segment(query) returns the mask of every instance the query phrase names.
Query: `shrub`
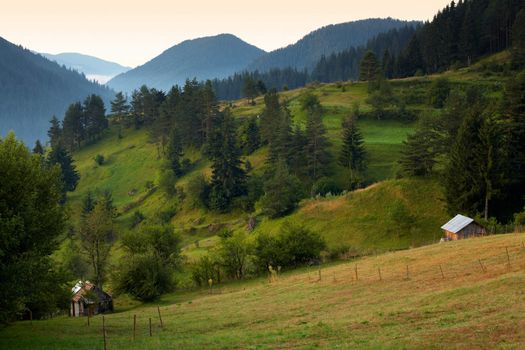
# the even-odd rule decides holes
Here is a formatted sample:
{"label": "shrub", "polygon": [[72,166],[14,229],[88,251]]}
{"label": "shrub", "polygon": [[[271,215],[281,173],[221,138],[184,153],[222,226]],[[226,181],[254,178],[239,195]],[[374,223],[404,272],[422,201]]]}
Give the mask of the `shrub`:
{"label": "shrub", "polygon": [[147,254],[134,257],[131,262],[127,259],[121,265],[119,271],[114,280],[115,284],[115,291],[118,293],[126,293],[135,298],[142,301],[152,301],[157,299],[164,293],[171,291],[173,287],[171,275],[171,270],[156,256],[152,254]]}
{"label": "shrub", "polygon": [[316,181],[312,187],[311,194],[313,196],[319,195],[321,196],[325,196],[328,194],[336,195],[341,194],[342,190],[333,179],[327,177],[323,177]]}
{"label": "shrub", "polygon": [[143,220],[144,222],[145,216],[138,210],[133,213],[132,220],[130,227],[133,228],[140,224]]}
{"label": "shrub", "polygon": [[186,188],[187,192],[187,197],[190,202],[190,206],[194,208],[206,208],[208,203],[208,199],[210,190],[210,186],[207,180],[204,175],[200,174],[191,178],[188,183]]}
{"label": "shrub", "polygon": [[212,279],[214,284],[220,283],[221,279],[220,267],[220,263],[217,261],[216,257],[208,254],[202,257],[197,263],[192,266],[192,278],[195,284],[199,286],[204,286],[208,285],[208,280]]}
{"label": "shrub", "polygon": [[175,185],[176,181],[176,176],[173,170],[167,169],[161,171],[159,175],[158,182],[159,187],[167,196],[171,198],[172,197],[176,194],[176,189]]}
{"label": "shrub", "polygon": [[429,90],[429,97],[430,103],[433,107],[438,108],[443,108],[448,97],[451,89],[449,80],[445,78],[437,78],[432,84]]}
{"label": "shrub", "polygon": [[103,155],[99,154],[97,154],[94,159],[96,163],[96,164],[100,166],[104,164],[105,159]]}

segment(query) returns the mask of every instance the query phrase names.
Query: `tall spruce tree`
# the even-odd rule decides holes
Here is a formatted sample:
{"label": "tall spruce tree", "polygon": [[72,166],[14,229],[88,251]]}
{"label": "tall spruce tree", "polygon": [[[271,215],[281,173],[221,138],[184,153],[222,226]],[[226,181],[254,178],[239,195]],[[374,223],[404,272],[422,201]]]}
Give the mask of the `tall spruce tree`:
{"label": "tall spruce tree", "polygon": [[402,143],[404,147],[401,153],[401,157],[399,161],[403,173],[408,176],[425,176],[430,175],[437,161],[436,160],[437,153],[431,142],[430,143],[429,131],[425,129],[421,129],[412,134],[408,135],[407,140]]}
{"label": "tall spruce tree", "polygon": [[113,117],[117,122],[121,122],[126,116],[128,112],[130,107],[127,103],[127,99],[122,92],[118,92],[115,96],[114,100],[111,101],[111,112],[113,116]]}
{"label": "tall spruce tree", "polygon": [[246,194],[246,174],[242,166],[242,162],[240,158],[241,153],[237,145],[235,123],[230,111],[227,109],[217,116],[215,129],[210,140],[210,147],[209,156],[212,162],[212,171],[211,188],[209,200],[209,205],[212,210],[221,212],[225,212],[229,210],[233,201],[237,197],[242,196]]}
{"label": "tall spruce tree", "polygon": [[329,142],[326,136],[326,130],[322,121],[323,113],[322,108],[316,96],[312,99],[309,97],[310,102],[305,106],[307,114],[306,135],[307,140],[306,151],[307,165],[308,173],[314,181],[328,173],[328,166],[330,162],[330,155],[328,151]]}
{"label": "tall spruce tree", "polygon": [[260,129],[262,142],[266,144],[270,143],[275,131],[275,127],[278,123],[280,119],[281,115],[281,106],[279,101],[279,97],[276,90],[272,89],[265,95],[264,100],[265,106],[263,111],[260,117]]}
{"label": "tall spruce tree", "polygon": [[357,124],[357,119],[355,114],[350,114],[342,124],[343,131],[342,140],[343,141],[339,158],[339,164],[350,172],[351,177],[357,176],[366,170],[367,164],[366,160],[367,154],[364,145],[364,141]]}
{"label": "tall spruce tree", "polygon": [[35,145],[32,151],[34,153],[32,154],[36,154],[43,155],[44,153],[44,149],[40,141],[40,140],[37,139],[35,143]]}
{"label": "tall spruce tree", "polygon": [[292,136],[291,135],[290,152],[289,169],[290,173],[301,179],[307,179],[307,162],[306,151],[308,140],[305,133],[299,125],[295,125]]}
{"label": "tall spruce tree", "polygon": [[73,191],[76,187],[78,183],[80,177],[75,167],[73,159],[68,151],[59,143],[51,150],[48,156],[47,161],[50,165],[58,165],[61,170],[61,177],[63,185],[63,194],[65,200],[65,193],[69,191]]}
{"label": "tall spruce tree", "polygon": [[47,134],[49,138],[50,144],[52,147],[57,144],[60,140],[62,136],[62,129],[59,121],[56,116],[53,116],[51,120],[50,121],[51,126],[48,130]]}
{"label": "tall spruce tree", "polygon": [[379,64],[376,56],[371,50],[365,53],[360,65],[359,80],[366,81],[372,81],[376,80],[378,75],[380,71],[379,68]]}
{"label": "tall spruce tree", "polygon": [[282,106],[279,110],[279,114],[275,117],[277,118],[273,126],[273,134],[269,144],[267,163],[271,165],[274,164],[281,159],[289,165],[291,154],[292,130],[292,121],[290,112],[286,106]]}
{"label": "tall spruce tree", "polygon": [[175,176],[179,177],[183,175],[183,171],[181,163],[183,155],[184,155],[182,143],[182,138],[179,131],[176,127],[173,127],[170,133],[166,154],[170,167],[170,169],[174,172]]}
{"label": "tall spruce tree", "polygon": [[108,128],[108,122],[105,113],[105,108],[104,103],[101,97],[97,95],[92,94],[85,99],[83,106],[84,117],[85,125],[84,124],[85,132],[85,136],[88,141],[92,141],[100,137],[103,131]]}
{"label": "tall spruce tree", "polygon": [[497,125],[491,117],[485,117],[479,105],[470,109],[458,133],[456,141],[452,149],[444,174],[445,194],[448,208],[451,213],[463,212],[472,215],[483,213],[487,218],[489,214],[489,203],[502,187],[500,181],[502,170],[500,166],[502,158],[500,151],[501,150],[499,137],[501,133],[497,130]]}
{"label": "tall spruce tree", "polygon": [[80,147],[85,138],[84,117],[84,113],[82,105],[79,101],[70,105],[67,110],[64,117],[62,131],[62,144],[67,150],[71,152]]}

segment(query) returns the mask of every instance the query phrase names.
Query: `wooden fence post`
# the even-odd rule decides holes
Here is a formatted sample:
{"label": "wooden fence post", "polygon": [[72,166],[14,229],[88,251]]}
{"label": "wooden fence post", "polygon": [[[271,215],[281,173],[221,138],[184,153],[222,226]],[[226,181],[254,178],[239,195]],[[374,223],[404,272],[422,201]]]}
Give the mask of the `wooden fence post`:
{"label": "wooden fence post", "polygon": [[406,279],[409,280],[410,278],[409,271],[409,267],[410,266],[406,265]]}
{"label": "wooden fence post", "polygon": [[379,280],[382,281],[382,279],[381,270],[379,266],[378,269]]}
{"label": "wooden fence post", "polygon": [[107,350],[107,344],[106,335],[105,322],[105,318],[106,317],[102,316],[102,326],[103,336],[104,350]]}
{"label": "wooden fence post", "polygon": [[478,259],[478,261],[482,270],[482,272],[484,272],[485,274],[486,270],[486,269],[481,260],[482,259]]}
{"label": "wooden fence post", "polygon": [[322,277],[321,269],[321,265],[319,265],[318,273],[319,279],[317,280],[321,281]]}
{"label": "wooden fence post", "polygon": [[158,305],[157,310],[158,308],[158,312],[160,323],[161,328],[163,328],[163,323],[160,310],[160,308]]}
{"label": "wooden fence post", "polygon": [[357,263],[354,268],[355,272],[355,278],[357,282],[358,280],[358,268]]}
{"label": "wooden fence post", "polygon": [[508,249],[508,247],[505,247],[506,251],[508,266],[509,270],[511,268],[511,264],[510,257]]}
{"label": "wooden fence post", "polygon": [[135,340],[136,336],[136,314],[134,314],[133,321],[133,340]]}
{"label": "wooden fence post", "polygon": [[87,324],[87,326],[90,326],[90,310],[88,309]]}
{"label": "wooden fence post", "polygon": [[442,277],[442,279],[445,279],[445,277],[441,264],[439,265]]}

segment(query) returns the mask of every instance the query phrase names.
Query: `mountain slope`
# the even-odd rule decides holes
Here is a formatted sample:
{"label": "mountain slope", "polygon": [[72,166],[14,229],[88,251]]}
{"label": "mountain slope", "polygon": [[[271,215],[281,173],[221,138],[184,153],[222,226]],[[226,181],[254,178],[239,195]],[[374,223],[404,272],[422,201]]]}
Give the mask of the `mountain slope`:
{"label": "mountain slope", "polygon": [[4,135],[10,130],[14,130],[17,137],[28,143],[33,143],[35,139],[39,138],[43,140],[47,138],[46,133],[49,121],[53,114],[61,118],[67,107],[72,102],[83,99],[90,94],[99,94],[107,101],[112,95],[111,90],[87,80],[79,73],[69,70],[30,51],[0,38],[0,136]]}
{"label": "mountain slope", "polygon": [[[179,290],[154,304],[133,302],[123,296],[115,298],[115,313],[104,315],[108,349],[412,349],[522,349],[525,342],[525,298],[523,293],[525,256],[522,248],[523,234],[507,234],[450,242],[346,261],[336,265],[326,265],[280,274],[271,282],[265,277],[252,281],[213,285],[213,289],[192,291]],[[85,349],[102,348],[102,315],[91,317],[91,327],[86,327],[86,318],[62,316],[40,321],[22,321],[0,329],[0,347],[7,349]],[[130,341],[136,316],[136,340]],[[480,260],[487,270],[481,271]]]}
{"label": "mountain slope", "polygon": [[357,46],[365,45],[367,41],[379,34],[393,29],[409,25],[416,25],[420,22],[409,22],[389,18],[385,19],[369,19],[326,26],[310,33],[301,39],[296,43],[280,49],[271,52],[259,58],[249,65],[248,70],[253,70],[266,71],[272,68],[278,68],[293,67],[299,69],[307,68],[311,69],[323,55],[327,55]]}
{"label": "mountain slope", "polygon": [[75,70],[81,73],[84,73],[89,80],[95,80],[102,84],[106,83],[109,80],[117,75],[125,72],[131,69],[131,67],[126,67],[114,62],[107,61],[96,57],[77,53],[66,53],[54,54],[42,53],[41,55],[52,61],[54,61],[61,65],[65,65],[67,68]]}
{"label": "mountain slope", "polygon": [[201,80],[226,77],[246,67],[250,62],[264,54],[263,50],[249,44],[230,34],[220,34],[220,35],[185,41],[169,49],[145,64],[118,76],[108,82],[109,86],[118,91],[130,91],[139,87],[144,84],[160,89],[167,90],[176,84],[181,85],[188,79],[196,78]]}

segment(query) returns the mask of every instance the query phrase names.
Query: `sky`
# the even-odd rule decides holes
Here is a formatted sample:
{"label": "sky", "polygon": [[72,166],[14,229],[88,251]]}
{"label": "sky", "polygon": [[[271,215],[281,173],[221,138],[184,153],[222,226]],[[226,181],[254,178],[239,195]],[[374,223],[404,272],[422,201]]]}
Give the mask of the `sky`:
{"label": "sky", "polygon": [[260,1],[238,0],[141,0],[137,1],[107,0],[80,1],[76,0],[15,0],[2,0],[0,15],[0,37],[33,50],[47,53],[76,52],[91,55],[132,67],[145,63],[168,48],[185,40],[223,33],[231,33],[250,43],[268,51],[294,43],[309,32],[325,25],[369,18],[390,17],[408,20],[429,20],[440,9],[449,4],[450,0],[327,0],[318,1],[298,0],[264,0]]}

